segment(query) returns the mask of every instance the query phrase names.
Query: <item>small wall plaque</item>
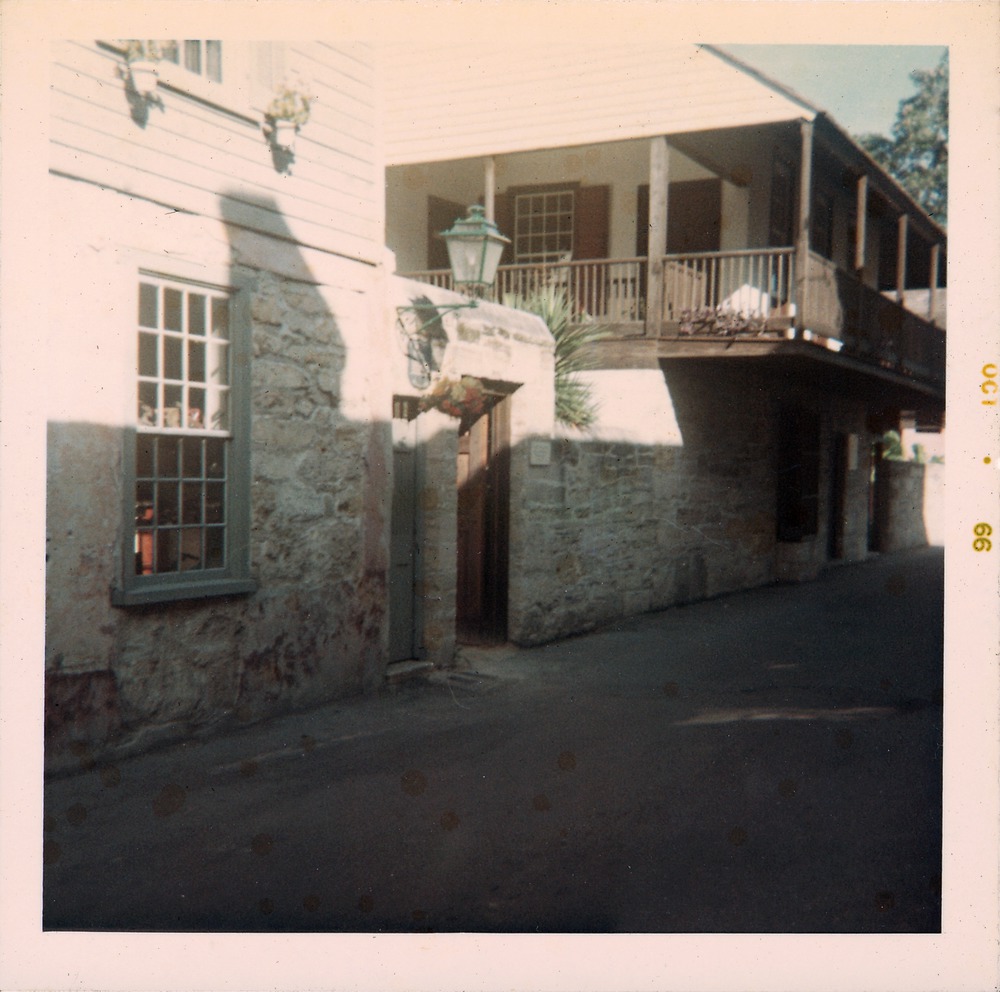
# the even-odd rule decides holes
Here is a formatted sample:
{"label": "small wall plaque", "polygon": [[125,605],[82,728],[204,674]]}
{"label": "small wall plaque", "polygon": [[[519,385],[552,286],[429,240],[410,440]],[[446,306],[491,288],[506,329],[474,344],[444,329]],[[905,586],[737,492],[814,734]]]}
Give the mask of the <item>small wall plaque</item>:
{"label": "small wall plaque", "polygon": [[552,446],[551,441],[540,440],[542,441],[532,441],[530,445],[529,460],[531,466],[547,466],[551,464]]}

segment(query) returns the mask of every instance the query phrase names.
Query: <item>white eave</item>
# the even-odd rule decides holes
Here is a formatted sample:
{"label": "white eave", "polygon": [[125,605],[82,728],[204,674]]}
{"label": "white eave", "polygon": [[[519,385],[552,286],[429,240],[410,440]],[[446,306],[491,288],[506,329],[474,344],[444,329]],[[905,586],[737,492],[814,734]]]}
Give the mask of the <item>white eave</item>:
{"label": "white eave", "polygon": [[386,76],[386,162],[392,166],[596,143],[814,118],[819,111],[787,90],[707,46],[638,44],[578,47],[547,42],[527,42],[514,48],[483,46],[466,59],[456,58],[455,48],[395,47],[383,53]]}

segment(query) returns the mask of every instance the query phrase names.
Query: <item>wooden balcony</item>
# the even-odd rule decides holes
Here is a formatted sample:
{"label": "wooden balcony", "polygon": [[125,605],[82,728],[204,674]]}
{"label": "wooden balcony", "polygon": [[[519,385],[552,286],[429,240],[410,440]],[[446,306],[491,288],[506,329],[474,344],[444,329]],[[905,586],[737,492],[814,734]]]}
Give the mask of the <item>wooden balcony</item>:
{"label": "wooden balcony", "polygon": [[[810,251],[804,280],[797,278],[795,250],[791,248],[667,255],[652,269],[662,281],[658,293],[647,293],[649,267],[644,257],[501,266],[490,298],[502,302],[512,294],[526,295],[549,287],[565,292],[580,319],[608,325],[614,337],[635,339],[644,336],[664,343],[663,354],[692,354],[722,345],[732,354],[759,352],[765,344],[809,345],[931,388],[943,392],[946,335],[933,323],[839,269],[823,257]],[[408,273],[410,278],[453,289],[449,270]],[[649,312],[650,300],[660,299],[659,319]],[[751,347],[731,349],[738,342]]]}

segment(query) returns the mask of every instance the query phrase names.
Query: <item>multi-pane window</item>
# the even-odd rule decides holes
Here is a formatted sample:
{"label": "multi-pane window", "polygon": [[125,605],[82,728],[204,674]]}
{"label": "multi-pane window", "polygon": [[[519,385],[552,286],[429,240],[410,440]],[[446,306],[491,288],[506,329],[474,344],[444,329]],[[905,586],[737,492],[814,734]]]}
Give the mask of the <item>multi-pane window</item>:
{"label": "multi-pane window", "polygon": [[229,518],[227,512],[230,479],[232,338],[230,296],[225,292],[143,276],[139,286],[137,334],[138,374],[134,474],[135,531],[134,542],[134,576],[158,576],[226,568]]}
{"label": "multi-pane window", "polygon": [[514,237],[514,254],[516,263],[540,263],[567,260],[572,256],[574,235],[574,192],[570,190],[518,194],[515,198]]}
{"label": "multi-pane window", "polygon": [[218,40],[168,40],[161,43],[163,59],[181,66],[216,83],[222,83],[222,43]]}

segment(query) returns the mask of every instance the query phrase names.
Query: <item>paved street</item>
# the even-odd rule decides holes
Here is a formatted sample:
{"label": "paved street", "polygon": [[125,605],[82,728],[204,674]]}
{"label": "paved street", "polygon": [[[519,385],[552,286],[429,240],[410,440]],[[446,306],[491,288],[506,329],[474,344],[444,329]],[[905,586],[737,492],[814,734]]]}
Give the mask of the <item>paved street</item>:
{"label": "paved street", "polygon": [[354,700],[54,780],[46,787],[44,921],[47,929],[354,931],[871,932],[936,931],[940,917],[943,553],[933,548],[834,569],[812,585],[771,587],[651,615],[539,649],[465,650],[464,669],[410,682],[377,698]]}

